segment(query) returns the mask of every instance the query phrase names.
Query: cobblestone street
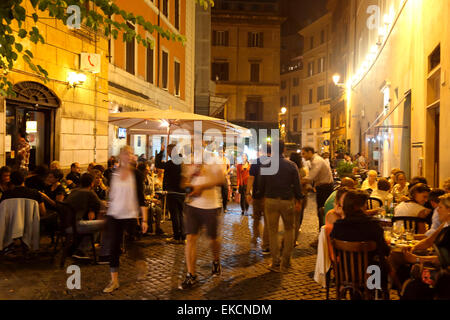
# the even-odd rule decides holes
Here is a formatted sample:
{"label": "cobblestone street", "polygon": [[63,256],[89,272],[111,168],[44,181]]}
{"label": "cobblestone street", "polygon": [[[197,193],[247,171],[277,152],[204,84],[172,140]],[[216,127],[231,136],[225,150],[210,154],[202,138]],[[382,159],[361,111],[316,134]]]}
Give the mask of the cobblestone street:
{"label": "cobblestone street", "polygon": [[[111,294],[103,294],[102,290],[109,281],[109,267],[104,265],[80,264],[68,257],[64,270],[58,268],[58,255],[53,263],[48,255],[26,261],[20,256],[2,258],[0,266],[0,299],[175,299],[301,299],[316,300],[325,299],[325,291],[313,279],[317,251],[309,245],[317,238],[317,220],[314,197],[310,197],[299,239],[301,245],[293,250],[292,271],[286,274],[279,274],[269,271],[267,267],[270,262],[270,256],[262,256],[260,242],[256,248],[250,245],[252,220],[249,216],[241,216],[240,211],[234,203],[225,215],[223,224],[222,276],[217,278],[211,277],[211,256],[207,239],[203,234],[199,240],[198,265],[199,285],[188,291],[179,290],[178,287],[185,272],[184,253],[184,245],[167,244],[163,239],[152,236],[146,237],[139,243],[144,249],[148,266],[148,273],[145,280],[137,282],[134,264],[125,254],[121,259],[120,276],[120,289]],[[81,290],[68,290],[66,286],[68,275],[65,268],[69,265],[78,263],[81,268]],[[168,234],[171,229],[170,222],[164,222],[163,227]]]}

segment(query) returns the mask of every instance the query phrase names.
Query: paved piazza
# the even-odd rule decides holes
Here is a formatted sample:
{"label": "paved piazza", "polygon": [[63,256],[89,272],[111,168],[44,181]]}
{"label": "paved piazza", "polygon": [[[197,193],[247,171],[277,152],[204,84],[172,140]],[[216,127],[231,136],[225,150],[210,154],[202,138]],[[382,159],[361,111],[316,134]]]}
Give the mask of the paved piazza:
{"label": "paved piazza", "polygon": [[[206,236],[202,235],[199,240],[198,257],[198,274],[200,282],[195,288],[187,291],[177,289],[185,272],[184,253],[184,245],[167,244],[163,239],[153,236],[144,237],[139,243],[144,249],[148,267],[148,273],[145,280],[137,282],[135,264],[125,255],[121,257],[120,278],[120,289],[111,294],[103,294],[102,290],[109,282],[109,269],[107,265],[93,265],[83,262],[78,264],[81,268],[81,290],[69,290],[66,286],[68,275],[65,268],[71,264],[77,264],[77,261],[68,258],[64,269],[58,268],[59,254],[53,262],[51,256],[44,253],[35,258],[26,260],[19,255],[2,257],[0,263],[0,299],[135,299],[139,300],[152,299],[241,299],[296,300],[300,299],[313,300],[325,300],[325,291],[313,279],[317,251],[309,245],[317,238],[317,220],[314,196],[310,196],[299,240],[301,245],[293,250],[292,271],[285,274],[270,272],[267,267],[270,262],[270,256],[262,256],[260,242],[257,247],[250,245],[252,220],[250,216],[241,216],[240,210],[236,204],[231,204],[231,209],[223,218],[222,277],[211,278],[211,255]],[[170,220],[162,224],[166,232],[171,231]],[[330,297],[335,298],[333,289]]]}

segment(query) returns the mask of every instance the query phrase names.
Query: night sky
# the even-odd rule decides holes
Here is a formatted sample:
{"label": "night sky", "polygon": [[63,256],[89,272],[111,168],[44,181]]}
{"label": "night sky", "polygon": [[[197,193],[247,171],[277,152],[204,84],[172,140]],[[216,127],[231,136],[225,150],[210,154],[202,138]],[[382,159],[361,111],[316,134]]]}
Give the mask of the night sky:
{"label": "night sky", "polygon": [[326,13],[326,6],[327,0],[280,0],[280,10],[281,15],[287,18],[287,21],[283,24],[282,29],[282,36],[296,33],[305,26],[309,24],[317,19]]}

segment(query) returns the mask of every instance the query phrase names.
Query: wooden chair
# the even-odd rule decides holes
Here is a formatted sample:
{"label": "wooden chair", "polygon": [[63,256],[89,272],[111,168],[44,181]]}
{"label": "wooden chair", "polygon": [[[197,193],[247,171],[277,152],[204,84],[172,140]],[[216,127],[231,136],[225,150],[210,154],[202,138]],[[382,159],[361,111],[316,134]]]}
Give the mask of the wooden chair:
{"label": "wooden chair", "polygon": [[381,200],[377,198],[372,197],[369,197],[368,201],[367,199],[367,206],[369,210],[380,208],[384,205],[383,204]]}
{"label": "wooden chair", "polygon": [[392,224],[394,224],[398,221],[402,221],[404,225],[405,230],[414,230],[414,234],[424,233],[425,231],[426,218],[414,217],[403,216],[399,216],[397,217],[392,217]]}
{"label": "wooden chair", "polygon": [[332,239],[332,245],[334,252],[335,260],[332,262],[336,280],[336,292],[337,300],[340,300],[346,297],[348,291],[352,300],[356,297],[366,300],[370,299],[371,295],[366,284],[368,276],[367,271],[369,264],[369,253],[376,250],[376,243],[372,241],[368,242],[351,242]]}

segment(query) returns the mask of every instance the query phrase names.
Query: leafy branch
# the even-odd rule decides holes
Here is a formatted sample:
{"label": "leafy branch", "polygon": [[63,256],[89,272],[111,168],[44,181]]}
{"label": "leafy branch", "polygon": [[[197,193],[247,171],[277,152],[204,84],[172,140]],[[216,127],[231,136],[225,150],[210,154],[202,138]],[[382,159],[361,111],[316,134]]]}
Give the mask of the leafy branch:
{"label": "leafy branch", "polygon": [[[21,41],[26,38],[34,44],[45,44],[45,40],[38,30],[37,23],[40,19],[48,19],[39,16],[39,12],[44,12],[52,18],[61,21],[66,25],[71,14],[66,13],[68,6],[77,5],[81,10],[81,23],[95,32],[109,38],[118,39],[119,33],[123,33],[123,42],[130,42],[134,40],[146,47],[153,47],[153,42],[150,38],[139,35],[134,29],[129,27],[127,22],[140,26],[150,34],[157,33],[163,38],[185,44],[186,38],[182,35],[153,24],[141,16],[122,10],[113,1],[107,0],[28,0],[31,5],[33,12],[27,12],[22,0],[1,0],[0,5],[0,95],[7,96],[14,96],[13,85],[7,78],[8,71],[13,69],[20,56],[29,67],[39,76],[43,77],[44,81],[48,81],[48,72],[41,66],[33,63],[33,53],[22,45]],[[214,4],[213,0],[187,0],[194,1],[206,9]],[[27,30],[23,25],[27,18],[32,19],[35,25]],[[125,22],[121,23],[111,19],[112,15],[122,17]],[[13,23],[17,23],[18,30],[13,30]],[[95,8],[90,10],[87,8]]]}

